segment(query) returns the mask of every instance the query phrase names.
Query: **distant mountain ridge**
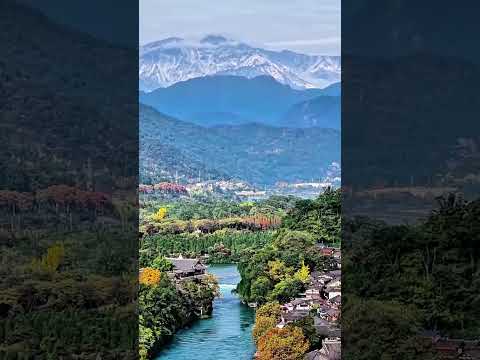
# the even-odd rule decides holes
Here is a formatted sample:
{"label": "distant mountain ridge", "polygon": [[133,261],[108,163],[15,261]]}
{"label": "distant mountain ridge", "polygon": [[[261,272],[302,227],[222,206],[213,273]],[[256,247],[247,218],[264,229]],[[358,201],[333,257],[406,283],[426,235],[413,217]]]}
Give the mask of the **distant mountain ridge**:
{"label": "distant mountain ridge", "polygon": [[183,181],[196,180],[199,173],[205,178],[235,178],[259,185],[271,185],[278,181],[303,181],[323,178],[332,162],[340,162],[340,134],[337,130],[316,128],[306,129],[279,128],[258,124],[229,125],[207,128],[166,116],[147,106],[140,105],[140,182],[155,181],[168,177],[179,179]]}
{"label": "distant mountain ridge", "polygon": [[150,91],[190,79],[212,75],[233,75],[253,78],[262,75],[270,76],[279,82],[295,89],[322,88],[336,82],[340,81],[341,65],[340,56],[306,55],[286,50],[280,51],[273,51],[255,47],[217,35],[209,35],[197,42],[193,42],[174,37],[146,44],[140,47],[139,66],[139,86],[141,91]]}
{"label": "distant mountain ridge", "polygon": [[[332,117],[338,119],[340,111],[338,96],[322,96],[326,95],[340,95],[339,84],[334,84],[324,89],[295,90],[288,86],[280,83],[268,76],[260,76],[250,79],[238,76],[226,76],[207,76],[180,82],[166,88],[161,88],[149,93],[140,92],[140,101],[155,108],[162,113],[203,126],[228,125],[236,125],[254,122],[276,126],[299,127],[306,127],[307,123],[297,125],[294,111],[297,104],[320,97],[325,97],[314,109],[322,114],[324,108],[326,112],[321,116],[323,120],[311,125],[321,127],[333,127],[327,124],[337,121],[329,119]],[[289,113],[288,121],[278,122]]]}

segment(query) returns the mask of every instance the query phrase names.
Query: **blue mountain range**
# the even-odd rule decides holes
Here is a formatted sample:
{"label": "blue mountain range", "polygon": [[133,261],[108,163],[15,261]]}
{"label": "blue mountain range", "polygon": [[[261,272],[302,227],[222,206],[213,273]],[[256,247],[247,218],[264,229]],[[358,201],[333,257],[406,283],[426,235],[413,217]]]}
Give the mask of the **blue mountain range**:
{"label": "blue mountain range", "polygon": [[150,106],[167,115],[203,126],[234,125],[249,123],[259,123],[273,126],[298,127],[319,127],[340,129],[340,83],[333,84],[324,89],[317,89],[297,90],[280,83],[268,76],[260,76],[250,79],[238,76],[206,76],[177,83],[166,88],[160,88],[148,93],[140,92],[140,102]]}

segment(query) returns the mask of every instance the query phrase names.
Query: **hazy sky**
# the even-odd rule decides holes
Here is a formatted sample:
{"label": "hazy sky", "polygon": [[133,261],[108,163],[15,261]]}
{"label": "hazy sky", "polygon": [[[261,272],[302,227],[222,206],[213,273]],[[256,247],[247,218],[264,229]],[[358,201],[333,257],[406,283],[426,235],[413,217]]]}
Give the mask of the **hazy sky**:
{"label": "hazy sky", "polygon": [[287,49],[307,53],[331,55],[340,55],[340,0],[139,0],[140,6],[140,44],[173,36],[188,38],[198,38],[207,34],[220,34],[255,45],[260,45],[273,49]]}

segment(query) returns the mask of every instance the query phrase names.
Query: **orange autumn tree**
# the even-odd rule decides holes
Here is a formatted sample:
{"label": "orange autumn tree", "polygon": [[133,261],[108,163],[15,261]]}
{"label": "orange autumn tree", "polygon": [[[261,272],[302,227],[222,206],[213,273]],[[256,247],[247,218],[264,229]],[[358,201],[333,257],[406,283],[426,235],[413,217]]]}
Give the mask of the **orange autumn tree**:
{"label": "orange autumn tree", "polygon": [[257,360],[299,360],[303,359],[305,354],[309,348],[310,344],[299,327],[292,326],[288,326],[282,329],[278,328],[273,328],[260,338],[258,342],[258,355]]}
{"label": "orange autumn tree", "polygon": [[156,285],[160,282],[161,276],[161,272],[157,269],[156,269],[148,267],[141,269],[141,270],[139,274],[139,283],[145,285]]}
{"label": "orange autumn tree", "polygon": [[279,321],[281,313],[281,306],[276,302],[270,302],[272,303],[267,303],[258,308],[256,312],[255,323],[252,333],[255,343],[258,343],[259,339],[263,336],[269,331],[273,328],[275,328]]}
{"label": "orange autumn tree", "polygon": [[261,316],[256,316],[255,324],[253,329],[252,331],[252,335],[255,342],[256,343],[269,331],[274,328],[275,328],[278,322],[275,318],[271,317]]}

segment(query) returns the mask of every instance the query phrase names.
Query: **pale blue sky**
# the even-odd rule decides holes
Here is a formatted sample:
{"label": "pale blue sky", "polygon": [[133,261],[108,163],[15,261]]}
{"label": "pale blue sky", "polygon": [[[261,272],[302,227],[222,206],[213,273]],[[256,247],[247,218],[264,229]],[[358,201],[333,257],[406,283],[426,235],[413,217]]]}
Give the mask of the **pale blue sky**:
{"label": "pale blue sky", "polygon": [[313,54],[340,55],[340,31],[341,25],[340,0],[139,0],[140,6],[140,44],[175,36],[193,39],[209,34],[220,34],[255,45],[273,49],[286,49]]}

